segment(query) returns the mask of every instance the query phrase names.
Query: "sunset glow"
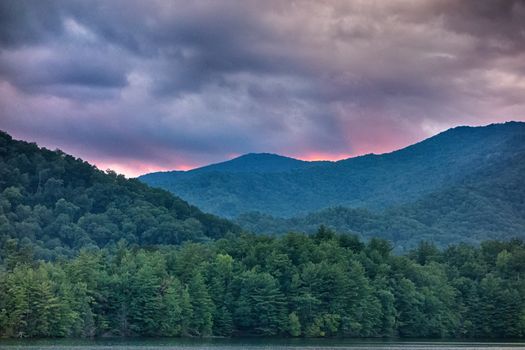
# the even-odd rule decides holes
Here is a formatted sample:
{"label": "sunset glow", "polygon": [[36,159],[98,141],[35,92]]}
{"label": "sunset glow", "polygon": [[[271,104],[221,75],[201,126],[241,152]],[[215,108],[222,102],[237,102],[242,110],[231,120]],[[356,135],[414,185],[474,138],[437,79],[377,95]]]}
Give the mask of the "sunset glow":
{"label": "sunset glow", "polygon": [[110,168],[130,176],[156,170],[184,170],[229,159],[250,152],[267,152],[308,160],[335,160],[363,154],[391,152],[456,125],[482,125],[510,120],[525,120],[524,84],[525,54],[523,19],[525,15],[525,5],[519,1],[421,1],[393,0],[379,6],[373,1],[305,1],[299,6],[293,1],[149,2],[133,1],[93,1],[89,6],[77,1],[34,2],[12,1],[0,4],[0,13],[16,20],[3,24],[0,40],[0,128],[19,138],[33,141],[50,148],[58,148],[95,163],[100,168]]}

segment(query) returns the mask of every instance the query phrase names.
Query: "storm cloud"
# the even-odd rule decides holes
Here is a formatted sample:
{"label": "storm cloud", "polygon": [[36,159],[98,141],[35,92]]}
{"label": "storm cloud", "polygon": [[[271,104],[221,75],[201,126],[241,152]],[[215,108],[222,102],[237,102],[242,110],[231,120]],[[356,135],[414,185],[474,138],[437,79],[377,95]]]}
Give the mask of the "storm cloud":
{"label": "storm cloud", "polygon": [[525,120],[525,1],[486,0],[374,1],[106,1],[3,0],[0,4],[0,129],[51,148],[59,148],[105,168],[109,167],[133,176],[152,170],[186,168],[226,159],[248,152],[271,152],[307,159],[332,159],[373,152],[385,152],[399,148],[456,125],[478,125],[509,120]]}

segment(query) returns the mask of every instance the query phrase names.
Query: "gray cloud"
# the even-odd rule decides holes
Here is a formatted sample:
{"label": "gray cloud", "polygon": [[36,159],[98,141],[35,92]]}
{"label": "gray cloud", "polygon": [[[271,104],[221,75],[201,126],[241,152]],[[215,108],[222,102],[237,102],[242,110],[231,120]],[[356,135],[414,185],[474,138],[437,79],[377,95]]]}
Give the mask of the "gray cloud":
{"label": "gray cloud", "polygon": [[0,2],[0,21],[1,25],[0,36],[0,44],[4,47],[15,47],[26,44],[34,44],[42,41],[48,38],[52,39],[61,33],[62,29],[61,14],[56,2],[46,0],[29,2],[31,1],[25,1],[8,0]]}
{"label": "gray cloud", "polygon": [[68,87],[81,86],[94,89],[115,88],[122,88],[127,84],[126,69],[120,64],[116,55],[110,56],[111,60],[104,57],[92,56],[93,52],[77,48],[68,55],[58,55],[52,49],[22,49],[14,52],[6,51],[0,52],[0,74],[5,77],[8,81],[22,91],[40,93],[51,90],[57,91],[57,87]]}
{"label": "gray cloud", "polygon": [[51,1],[7,0],[0,2],[0,127],[20,137],[63,149],[104,165],[111,165],[132,174],[151,169],[198,165],[253,151],[267,151],[302,157],[338,157],[370,152],[383,152],[406,145],[449,127],[460,124],[482,124],[512,119],[525,120],[525,52],[525,1],[439,0],[420,2],[399,0],[387,1],[196,1],[191,3],[175,1]]}

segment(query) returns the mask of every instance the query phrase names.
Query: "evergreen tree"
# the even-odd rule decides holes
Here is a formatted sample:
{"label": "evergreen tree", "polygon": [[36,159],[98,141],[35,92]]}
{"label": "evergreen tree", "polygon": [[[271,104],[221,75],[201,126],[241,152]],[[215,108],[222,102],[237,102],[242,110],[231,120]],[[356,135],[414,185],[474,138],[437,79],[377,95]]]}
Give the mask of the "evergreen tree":
{"label": "evergreen tree", "polygon": [[239,294],[238,296],[235,317],[236,324],[238,328],[244,331],[251,332],[262,335],[275,335],[283,332],[286,324],[285,299],[279,288],[277,281],[268,273],[258,273],[253,270],[249,270],[241,274],[238,281]]}
{"label": "evergreen tree", "polygon": [[205,336],[210,335],[212,331],[214,306],[212,301],[209,295],[208,290],[201,273],[197,272],[190,281],[188,289],[191,302],[192,314],[189,326],[189,332],[194,335]]}
{"label": "evergreen tree", "polygon": [[293,312],[289,314],[288,320],[289,334],[294,337],[297,337],[301,335],[301,326],[300,321],[296,313],[294,312]]}

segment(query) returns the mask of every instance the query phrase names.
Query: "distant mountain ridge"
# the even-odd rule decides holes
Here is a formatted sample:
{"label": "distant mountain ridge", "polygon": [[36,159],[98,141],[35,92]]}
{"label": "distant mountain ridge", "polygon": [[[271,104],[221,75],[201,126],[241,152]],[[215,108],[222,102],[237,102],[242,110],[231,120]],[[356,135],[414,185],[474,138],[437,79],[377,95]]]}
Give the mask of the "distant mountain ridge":
{"label": "distant mountain ridge", "polygon": [[141,178],[147,177],[153,179],[157,176],[162,177],[168,174],[173,174],[176,176],[192,176],[205,173],[220,172],[245,173],[247,172],[266,173],[282,172],[299,169],[303,169],[326,164],[331,163],[330,161],[305,161],[270,153],[248,153],[224,162],[216,163],[193,169],[185,171],[175,171],[157,172],[144,175]]}
{"label": "distant mountain ridge", "polygon": [[306,162],[276,155],[245,155],[230,161],[185,172],[152,173],[141,176],[140,180],[152,186],[164,188],[207,211],[221,216],[234,217],[247,212],[258,212],[279,217],[292,217],[336,206],[355,208],[364,208],[374,211],[413,202],[444,187],[449,186],[502,160],[525,150],[525,122],[509,122],[481,127],[457,127],[400,150],[380,155],[367,155],[334,162]]}
{"label": "distant mountain ridge", "polygon": [[355,233],[366,239],[378,237],[392,241],[397,251],[405,251],[415,248],[421,240],[431,241],[441,246],[462,242],[473,243],[494,239],[525,238],[525,153],[517,153],[462,180],[426,195],[411,203],[391,207],[379,212],[358,208],[335,207],[292,218],[280,218],[256,212],[243,214],[237,218],[236,222],[247,230],[257,233],[282,234],[288,232],[302,232],[315,233],[321,224],[340,232],[348,232]]}

